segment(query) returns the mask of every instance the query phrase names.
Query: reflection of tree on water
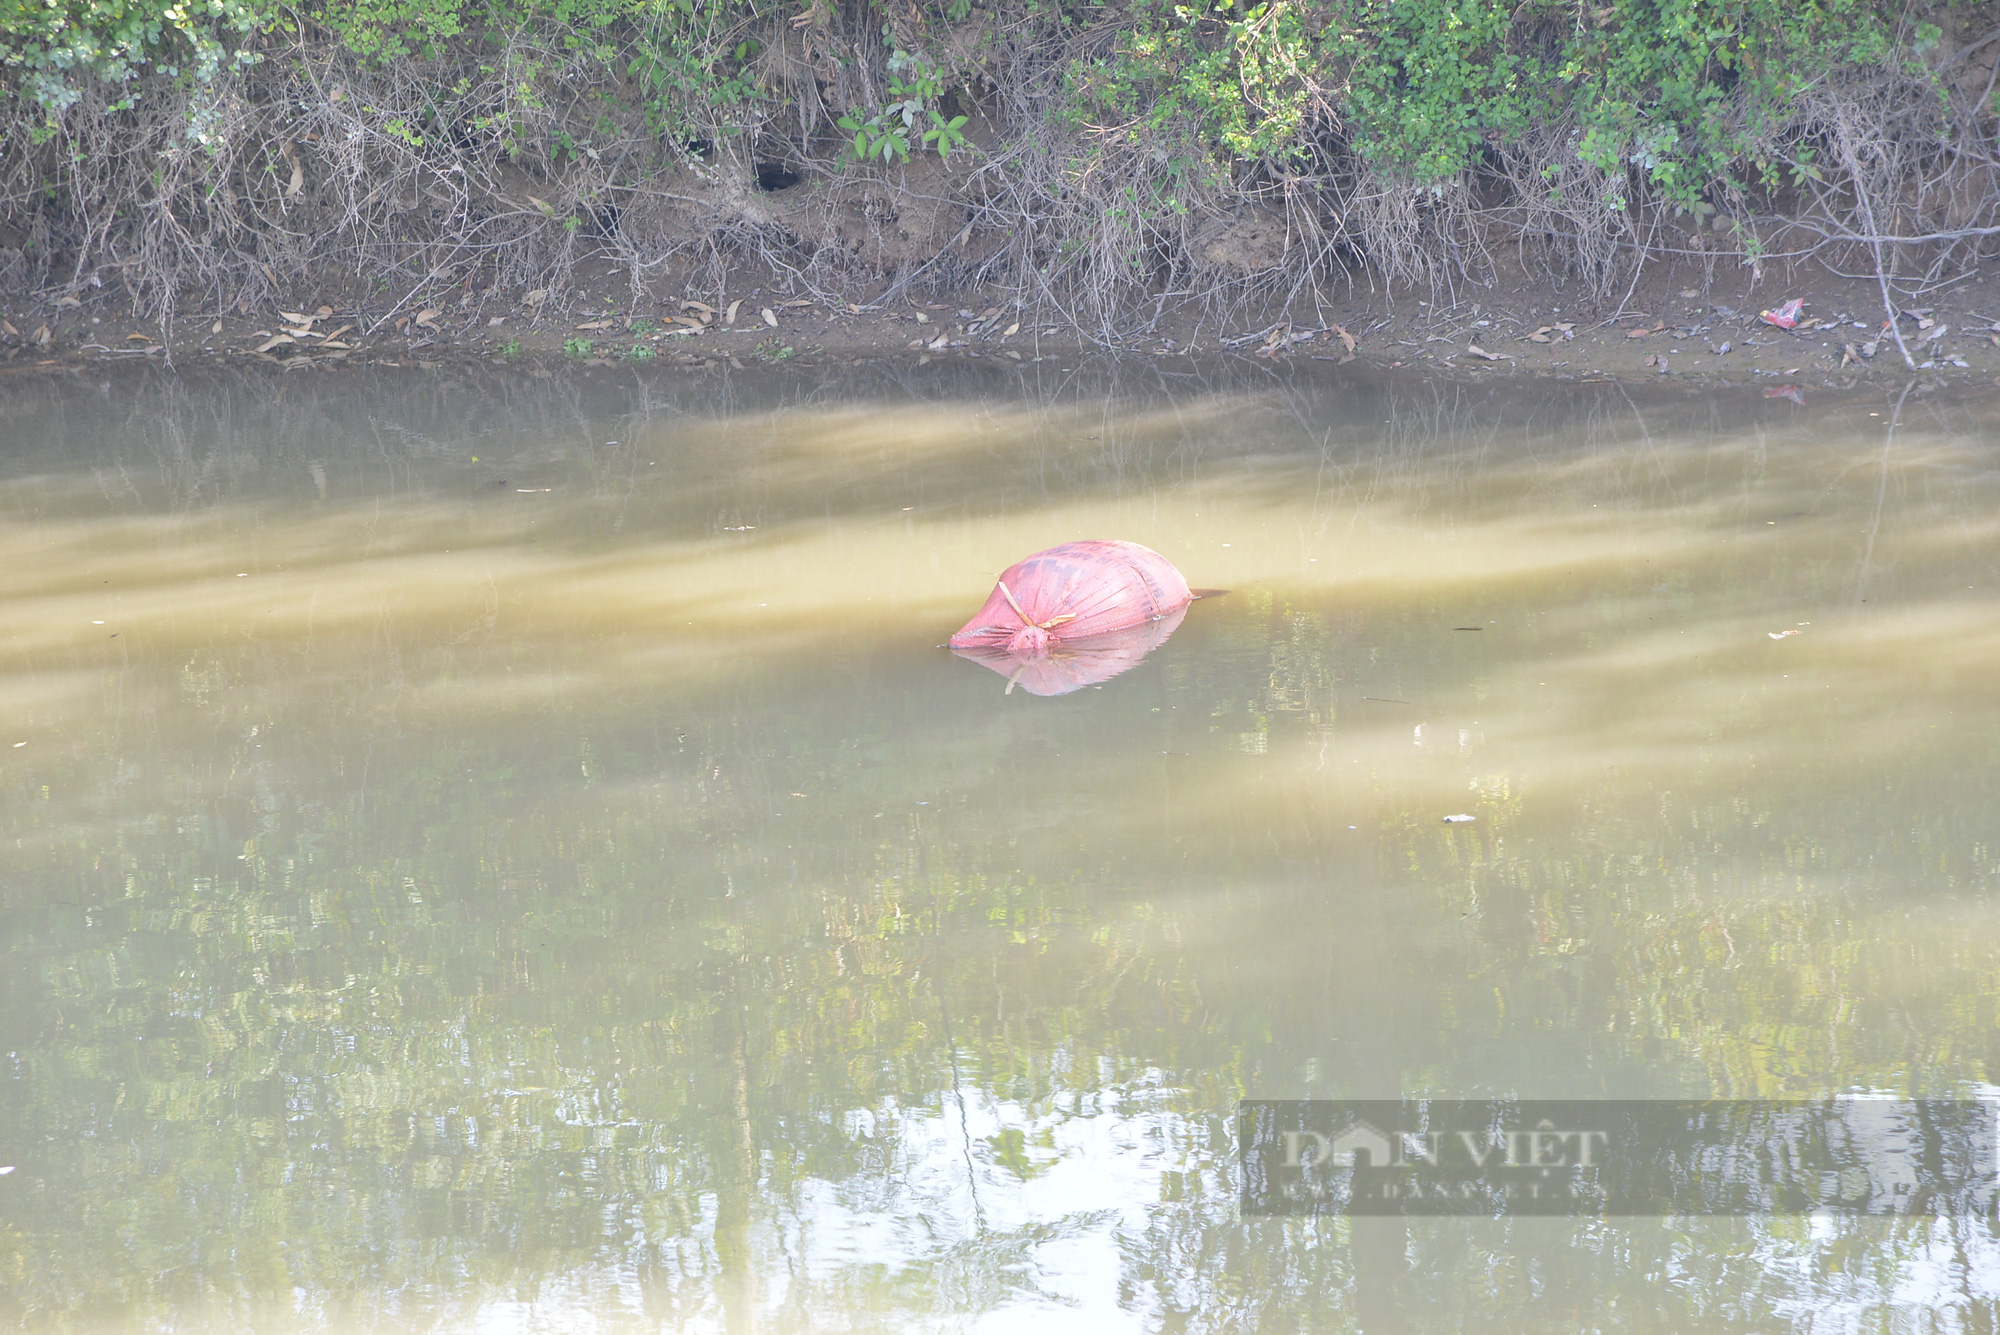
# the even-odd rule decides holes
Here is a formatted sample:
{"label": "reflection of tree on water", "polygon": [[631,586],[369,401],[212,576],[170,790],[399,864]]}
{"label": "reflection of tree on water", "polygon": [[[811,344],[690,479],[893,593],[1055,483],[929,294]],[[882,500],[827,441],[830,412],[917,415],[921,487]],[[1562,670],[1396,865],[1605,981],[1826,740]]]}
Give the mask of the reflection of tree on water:
{"label": "reflection of tree on water", "polygon": [[728,1041],[734,1067],[730,1088],[729,1151],[722,1159],[718,1170],[714,1245],[721,1270],[722,1300],[729,1335],[755,1335],[758,1329],[758,1286],[752,1235],[752,1201],[761,1177],[749,1099],[749,1077],[746,1039],[741,1015],[748,1003],[739,1003],[727,1009],[725,1026],[733,1031]]}

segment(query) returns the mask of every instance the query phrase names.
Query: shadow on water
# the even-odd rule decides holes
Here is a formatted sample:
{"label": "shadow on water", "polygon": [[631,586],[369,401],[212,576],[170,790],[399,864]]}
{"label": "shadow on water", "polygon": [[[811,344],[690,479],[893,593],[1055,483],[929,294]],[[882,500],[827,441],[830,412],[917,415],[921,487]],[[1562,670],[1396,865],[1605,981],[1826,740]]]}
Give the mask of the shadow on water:
{"label": "shadow on water", "polygon": [[[1219,372],[1204,384],[1125,365],[1061,373],[861,371],[838,389],[780,377],[228,376],[9,389],[7,430],[31,429],[0,487],[0,686],[16,736],[0,739],[0,1163],[0,1312],[31,1328],[921,1329],[1051,1322],[1182,1330],[1584,1327],[1743,1330],[1954,1309],[1970,1329],[1992,1311],[1993,1241],[1977,1228],[1766,1221],[1239,1221],[1229,1116],[1237,1097],[1812,1095],[1854,1087],[1952,1093],[1992,1078],[2000,940],[1994,917],[1996,469],[1983,405],[1907,404],[1893,452],[1859,399],[1809,416],[1757,397]],[[1146,541],[1231,598],[1197,605],[1170,642],[1103,688],[1035,700],[934,648],[1014,557],[1085,532]]]}

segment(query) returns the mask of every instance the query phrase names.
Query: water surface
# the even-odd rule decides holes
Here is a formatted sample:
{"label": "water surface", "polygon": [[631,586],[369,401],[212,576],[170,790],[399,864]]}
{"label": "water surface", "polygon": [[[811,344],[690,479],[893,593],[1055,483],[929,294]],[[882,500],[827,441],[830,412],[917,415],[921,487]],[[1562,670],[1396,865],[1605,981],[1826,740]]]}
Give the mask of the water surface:
{"label": "water surface", "polygon": [[[34,1330],[1037,1331],[1992,1329],[2000,1268],[1990,1220],[1244,1221],[1236,1213],[1232,1115],[1240,1097],[1814,1097],[1849,1090],[1979,1094],[2000,1061],[2000,460],[1992,404],[1899,392],[1798,406],[1749,394],[1231,371],[1191,377],[1134,366],[857,370],[845,384],[723,371],[560,378],[399,371],[0,383],[0,1165],[0,1316]],[[1097,535],[1145,542],[1215,589],[1141,666],[1100,686],[1045,700],[936,648],[1022,554]]]}

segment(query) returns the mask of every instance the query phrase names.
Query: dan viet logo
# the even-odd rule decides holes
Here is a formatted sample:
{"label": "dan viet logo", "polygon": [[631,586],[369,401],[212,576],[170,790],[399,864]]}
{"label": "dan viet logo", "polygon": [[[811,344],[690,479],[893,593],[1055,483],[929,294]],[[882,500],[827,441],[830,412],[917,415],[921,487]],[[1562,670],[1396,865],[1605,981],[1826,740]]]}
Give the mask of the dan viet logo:
{"label": "dan viet logo", "polygon": [[1385,1132],[1365,1120],[1357,1119],[1345,1130],[1331,1137],[1314,1130],[1288,1130],[1283,1133],[1286,1150],[1285,1167],[1304,1168],[1320,1163],[1344,1167],[1394,1167],[1413,1169],[1420,1165],[1440,1166],[1457,1156],[1473,1168],[1483,1170],[1494,1164],[1508,1168],[1595,1167],[1610,1136],[1604,1130],[1559,1130],[1546,1118],[1533,1130]]}
{"label": "dan viet logo", "polygon": [[1244,1214],[1543,1214],[1566,1215],[1824,1213],[1911,1214],[1988,1213],[1995,1205],[1999,1131],[1994,1102],[1847,1098],[1812,1102],[1708,1101],[1245,1101],[1238,1130]]}

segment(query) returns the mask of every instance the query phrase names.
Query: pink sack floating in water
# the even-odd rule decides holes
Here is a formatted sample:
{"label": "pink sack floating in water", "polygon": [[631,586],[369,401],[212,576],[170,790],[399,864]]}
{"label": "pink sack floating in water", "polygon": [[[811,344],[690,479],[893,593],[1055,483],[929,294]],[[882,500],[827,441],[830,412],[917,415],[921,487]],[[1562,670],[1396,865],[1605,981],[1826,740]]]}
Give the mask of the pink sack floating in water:
{"label": "pink sack floating in water", "polygon": [[1113,540],[1090,540],[1066,544],[1037,553],[1003,571],[984,607],[949,640],[952,650],[1009,677],[1008,693],[1018,684],[1035,695],[1061,695],[1108,679],[1132,667],[1176,630],[1195,595],[1168,559],[1138,544]]}
{"label": "pink sack floating in water", "polygon": [[1045,654],[1051,644],[1097,636],[1149,622],[1186,606],[1194,597],[1184,578],[1166,558],[1138,544],[1114,540],[1089,540],[1064,544],[1030,556],[1003,571],[984,607],[949,640],[952,649],[999,648],[1019,657]]}

